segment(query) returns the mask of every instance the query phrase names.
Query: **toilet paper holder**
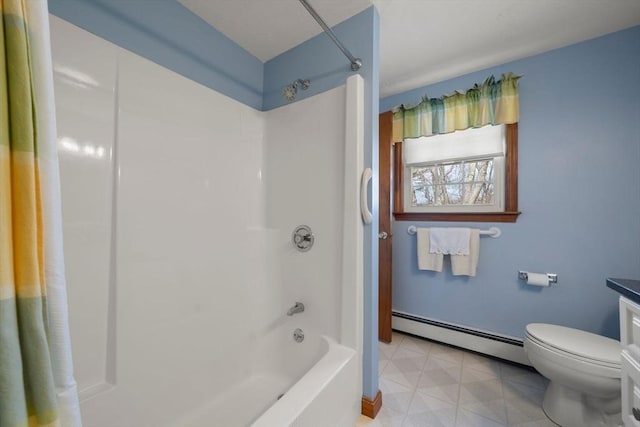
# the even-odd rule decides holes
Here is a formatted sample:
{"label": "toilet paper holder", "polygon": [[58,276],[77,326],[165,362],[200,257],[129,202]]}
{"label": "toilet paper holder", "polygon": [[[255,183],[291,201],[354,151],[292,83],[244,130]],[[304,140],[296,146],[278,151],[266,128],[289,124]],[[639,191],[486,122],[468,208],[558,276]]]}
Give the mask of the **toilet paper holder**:
{"label": "toilet paper holder", "polygon": [[[546,273],[547,276],[550,284],[553,283],[557,283],[557,274],[550,273]],[[519,271],[518,273],[518,277],[519,279],[527,281],[529,272],[525,271]]]}

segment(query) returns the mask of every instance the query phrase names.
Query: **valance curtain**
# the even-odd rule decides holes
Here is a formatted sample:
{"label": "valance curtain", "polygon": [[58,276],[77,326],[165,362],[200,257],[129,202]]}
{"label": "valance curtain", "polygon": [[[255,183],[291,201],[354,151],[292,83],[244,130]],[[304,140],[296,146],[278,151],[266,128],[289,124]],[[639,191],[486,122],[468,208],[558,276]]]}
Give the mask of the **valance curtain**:
{"label": "valance curtain", "polygon": [[72,370],[62,250],[61,216],[52,75],[47,0],[0,0],[0,427],[76,427],[81,425],[76,386]]}
{"label": "valance curtain", "polygon": [[418,105],[411,107],[403,105],[397,108],[393,114],[393,121],[392,134],[394,142],[400,142],[406,138],[414,138],[448,133],[473,127],[480,127],[490,124],[509,124],[519,122],[518,81],[520,77],[512,73],[505,73],[497,82],[493,76],[486,79],[482,85],[475,84],[472,88],[465,92],[457,91],[452,94],[437,98],[429,98],[425,96]]}

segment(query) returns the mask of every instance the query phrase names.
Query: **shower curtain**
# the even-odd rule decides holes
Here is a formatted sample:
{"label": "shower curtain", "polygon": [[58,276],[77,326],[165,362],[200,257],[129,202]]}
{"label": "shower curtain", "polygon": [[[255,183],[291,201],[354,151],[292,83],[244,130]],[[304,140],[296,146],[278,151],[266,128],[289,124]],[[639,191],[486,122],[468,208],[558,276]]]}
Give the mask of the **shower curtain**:
{"label": "shower curtain", "polygon": [[47,6],[47,0],[0,0],[0,302],[0,427],[51,426],[75,427],[81,425],[76,385],[72,370],[62,249],[61,216],[52,73]]}

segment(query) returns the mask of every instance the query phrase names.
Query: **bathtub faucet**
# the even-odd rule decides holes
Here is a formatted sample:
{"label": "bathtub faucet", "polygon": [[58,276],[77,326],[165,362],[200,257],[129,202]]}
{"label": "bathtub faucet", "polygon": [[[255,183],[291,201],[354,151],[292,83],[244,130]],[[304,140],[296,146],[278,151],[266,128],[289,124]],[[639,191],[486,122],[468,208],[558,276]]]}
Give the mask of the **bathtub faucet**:
{"label": "bathtub faucet", "polygon": [[303,312],[305,308],[303,303],[299,302],[296,302],[295,305],[288,310],[287,313],[288,316],[292,316],[294,314]]}

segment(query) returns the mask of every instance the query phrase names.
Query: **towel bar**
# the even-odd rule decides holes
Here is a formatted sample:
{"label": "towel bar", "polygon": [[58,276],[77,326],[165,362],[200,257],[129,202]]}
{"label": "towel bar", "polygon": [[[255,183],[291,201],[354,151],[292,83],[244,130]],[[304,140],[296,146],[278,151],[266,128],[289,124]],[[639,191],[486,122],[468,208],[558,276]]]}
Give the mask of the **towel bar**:
{"label": "towel bar", "polygon": [[[501,234],[501,230],[497,227],[491,227],[487,230],[480,230],[479,233],[481,235],[486,235],[493,238],[498,238]],[[412,235],[416,234],[417,230],[417,227],[413,225],[410,225],[407,230],[408,234]]]}

